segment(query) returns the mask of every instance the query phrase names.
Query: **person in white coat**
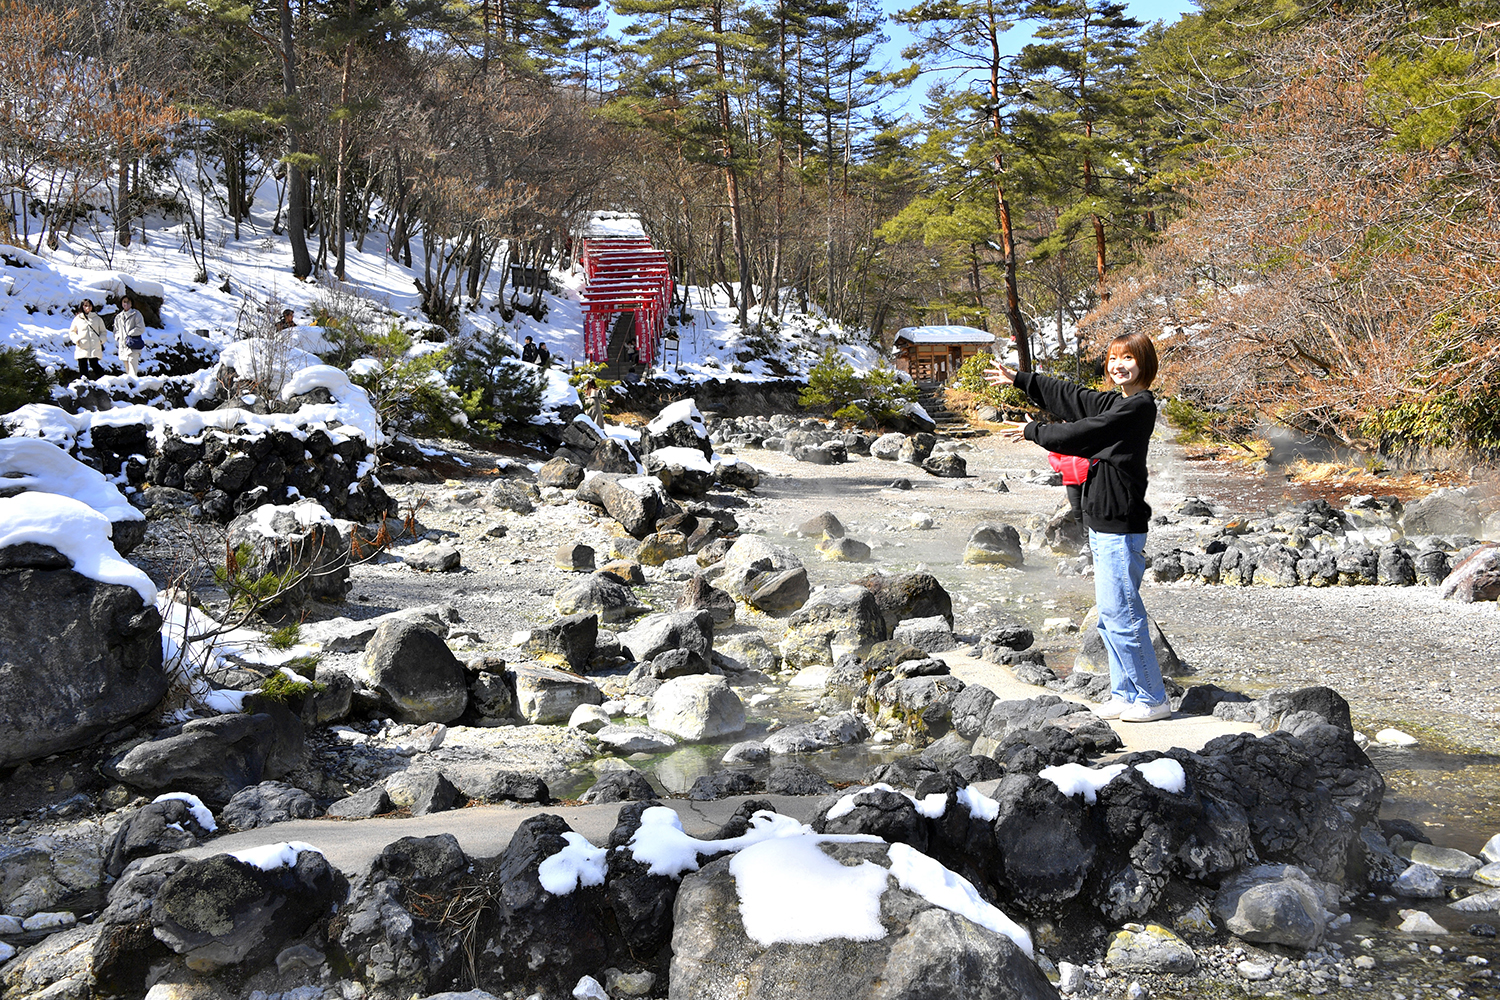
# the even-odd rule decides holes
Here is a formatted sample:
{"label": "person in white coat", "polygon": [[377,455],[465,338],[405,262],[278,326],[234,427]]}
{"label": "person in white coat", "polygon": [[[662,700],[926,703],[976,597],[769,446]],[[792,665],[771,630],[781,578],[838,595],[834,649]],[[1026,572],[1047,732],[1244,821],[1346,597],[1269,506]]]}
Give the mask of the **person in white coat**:
{"label": "person in white coat", "polygon": [[103,375],[104,371],[100,360],[107,332],[104,322],[95,312],[92,300],[85,298],[81,302],[70,327],[69,337],[75,346],[75,358],[81,378],[97,378]]}
{"label": "person in white coat", "polygon": [[121,298],[121,308],[114,318],[114,329],[118,353],[124,362],[126,374],[137,377],[142,351],[145,345],[145,325],[143,316],[135,309],[129,296]]}

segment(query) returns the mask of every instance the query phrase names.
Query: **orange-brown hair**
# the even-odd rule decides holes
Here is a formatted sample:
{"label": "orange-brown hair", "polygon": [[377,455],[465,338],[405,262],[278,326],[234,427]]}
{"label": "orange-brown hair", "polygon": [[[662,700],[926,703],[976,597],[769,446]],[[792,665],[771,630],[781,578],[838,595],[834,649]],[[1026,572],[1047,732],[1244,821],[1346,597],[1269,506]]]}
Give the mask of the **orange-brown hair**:
{"label": "orange-brown hair", "polygon": [[1143,387],[1149,388],[1158,373],[1159,365],[1157,353],[1153,342],[1149,336],[1140,332],[1133,332],[1113,339],[1109,345],[1106,358],[1110,357],[1117,353],[1128,354],[1135,359],[1139,367],[1139,381]]}

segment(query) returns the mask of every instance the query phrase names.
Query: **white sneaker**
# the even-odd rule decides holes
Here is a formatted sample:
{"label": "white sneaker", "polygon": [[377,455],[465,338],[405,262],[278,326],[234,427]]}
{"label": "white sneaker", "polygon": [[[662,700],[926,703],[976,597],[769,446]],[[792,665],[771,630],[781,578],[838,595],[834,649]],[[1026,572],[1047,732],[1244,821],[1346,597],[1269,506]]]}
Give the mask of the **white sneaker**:
{"label": "white sneaker", "polygon": [[1100,718],[1108,720],[1121,718],[1124,712],[1132,707],[1131,703],[1116,695],[1112,695],[1105,703],[1089,707],[1091,711]]}
{"label": "white sneaker", "polygon": [[1122,722],[1145,723],[1168,719],[1173,714],[1169,702],[1154,704],[1139,702],[1130,706],[1118,716]]}

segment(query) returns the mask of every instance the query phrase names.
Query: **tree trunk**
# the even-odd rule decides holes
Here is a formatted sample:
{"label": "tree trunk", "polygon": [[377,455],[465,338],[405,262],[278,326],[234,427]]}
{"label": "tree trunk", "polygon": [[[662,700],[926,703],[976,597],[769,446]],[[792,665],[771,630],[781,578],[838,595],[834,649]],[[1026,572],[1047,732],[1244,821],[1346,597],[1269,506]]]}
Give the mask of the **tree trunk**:
{"label": "tree trunk", "polygon": [[[306,226],[308,195],[306,171],[298,164],[299,136],[295,125],[288,125],[288,183],[287,187],[288,207],[287,224],[293,255],[293,274],[298,280],[312,274],[312,263],[306,243]],[[281,59],[284,92],[291,106],[291,114],[296,115],[297,88],[291,0],[280,0]]]}
{"label": "tree trunk", "polygon": [[131,241],[130,220],[130,161],[126,159],[122,150],[119,165],[119,176],[116,218],[116,240],[119,246],[128,247]]}
{"label": "tree trunk", "polygon": [[[734,148],[731,111],[727,92],[721,89],[718,97],[722,150],[731,226],[739,274],[740,288],[738,299],[738,321],[742,331],[748,324],[748,309],[753,299],[752,275],[741,215],[738,178],[734,163]],[[713,29],[715,33],[715,63],[717,76],[720,81],[727,81],[727,69],[723,43],[717,39],[723,34],[722,6],[716,3],[713,9]]]}
{"label": "tree trunk", "polygon": [[993,160],[996,194],[996,214],[1002,237],[1002,250],[1007,317],[1012,335],[1016,343],[1019,371],[1031,371],[1032,361],[1029,337],[1019,306],[1016,260],[1011,214],[1004,183],[1005,165],[999,144],[1002,134],[1002,124],[1000,116],[1001,98],[999,84],[999,71],[1002,64],[998,41],[998,26],[992,19],[990,37],[991,42],[990,87],[991,123],[997,145]]}
{"label": "tree trunk", "polygon": [[[346,44],[345,48],[339,102],[342,115],[339,124],[335,193],[336,205],[335,237],[336,241],[336,259],[334,273],[339,281],[345,280],[347,213],[348,153],[349,143],[348,105],[353,55],[353,42],[352,37]],[[349,15],[352,21],[354,14],[354,0],[349,1]]]}

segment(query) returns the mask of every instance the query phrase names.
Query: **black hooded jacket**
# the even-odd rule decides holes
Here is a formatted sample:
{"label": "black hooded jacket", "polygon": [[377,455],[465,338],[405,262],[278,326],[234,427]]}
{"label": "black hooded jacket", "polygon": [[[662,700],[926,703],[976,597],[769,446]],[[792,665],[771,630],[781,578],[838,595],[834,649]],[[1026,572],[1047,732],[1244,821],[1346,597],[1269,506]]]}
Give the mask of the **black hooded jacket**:
{"label": "black hooded jacket", "polygon": [[1147,449],[1156,419],[1156,400],[1148,389],[1128,395],[1086,389],[1069,382],[1031,372],[1019,372],[1014,379],[1015,386],[1048,411],[1064,419],[1062,423],[1043,424],[1034,421],[1025,425],[1025,438],[1059,454],[1080,456],[1090,460],[1090,473],[1083,487],[1084,524],[1096,531],[1114,534],[1147,533],[1152,511],[1144,499],[1147,486]]}

